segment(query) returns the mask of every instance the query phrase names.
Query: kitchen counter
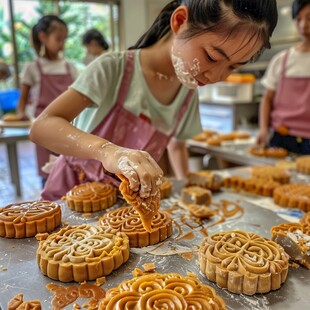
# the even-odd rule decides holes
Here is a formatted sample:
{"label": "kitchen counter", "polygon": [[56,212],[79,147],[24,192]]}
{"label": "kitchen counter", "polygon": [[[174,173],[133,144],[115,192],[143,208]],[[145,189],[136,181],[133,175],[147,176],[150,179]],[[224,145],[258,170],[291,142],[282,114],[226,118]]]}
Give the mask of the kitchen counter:
{"label": "kitchen counter", "polygon": [[[206,235],[205,230],[210,234],[222,231],[240,229],[256,233],[270,238],[270,228],[287,220],[298,221],[303,212],[294,212],[274,205],[271,198],[237,193],[226,190],[213,195],[212,200],[213,205],[220,205],[223,200],[234,202],[241,206],[242,211],[229,218],[222,223],[216,224],[219,219],[215,216],[212,220],[205,220],[200,223],[195,222],[182,207],[172,208],[179,203],[180,193],[184,183],[180,181],[173,181],[173,194],[170,198],[162,200],[161,210],[168,210],[175,222],[172,236],[160,244],[140,249],[131,249],[129,261],[111,274],[106,277],[106,282],[102,287],[106,289],[116,286],[123,280],[131,279],[133,269],[137,267],[142,269],[144,263],[154,262],[156,266],[156,271],[162,273],[176,272],[185,275],[189,272],[195,273],[203,283],[212,286],[225,301],[228,309],[274,310],[291,309],[307,309],[310,303],[309,291],[310,287],[310,271],[303,267],[290,267],[288,277],[286,281],[279,290],[264,294],[258,294],[253,296],[237,295],[220,288],[205,278],[200,272],[197,260],[197,249]],[[35,238],[15,239],[0,238],[0,305],[4,310],[8,301],[18,293],[23,293],[25,301],[33,299],[40,299],[43,309],[51,309],[51,302],[53,295],[45,287],[49,282],[68,286],[75,283],[63,283],[49,279],[41,273],[36,261],[36,251],[39,243]],[[70,210],[62,200],[61,202],[63,214],[62,219],[70,224],[97,223],[99,218],[105,211],[95,213],[90,217],[84,217],[79,213]],[[223,175],[246,175],[251,172],[247,167],[222,171]],[[308,182],[308,178],[302,175],[296,175],[295,180]],[[79,298],[75,303],[81,304],[87,300]],[[117,207],[122,203],[121,199],[112,209]],[[72,304],[65,308],[72,309]]]}
{"label": "kitchen counter", "polygon": [[[251,139],[230,141],[225,142],[220,146],[211,146],[204,142],[200,142],[193,140],[187,140],[186,144],[190,152],[196,154],[204,155],[208,154],[226,163],[230,163],[242,166],[265,165],[275,165],[278,161],[283,159],[256,156],[249,154],[248,149],[255,145],[255,138],[249,138]],[[290,153],[285,159],[289,161],[294,160],[297,156],[297,154]],[[220,168],[227,168],[220,164]]]}

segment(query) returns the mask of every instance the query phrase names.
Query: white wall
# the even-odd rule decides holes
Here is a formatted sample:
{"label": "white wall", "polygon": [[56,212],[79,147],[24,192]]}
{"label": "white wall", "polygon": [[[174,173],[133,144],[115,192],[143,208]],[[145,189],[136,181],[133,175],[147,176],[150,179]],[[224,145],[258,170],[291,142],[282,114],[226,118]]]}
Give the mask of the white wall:
{"label": "white wall", "polygon": [[127,48],[135,43],[140,36],[145,32],[152,23],[160,11],[169,0],[121,0],[121,16],[123,17],[122,24],[123,37],[124,41],[123,48]]}

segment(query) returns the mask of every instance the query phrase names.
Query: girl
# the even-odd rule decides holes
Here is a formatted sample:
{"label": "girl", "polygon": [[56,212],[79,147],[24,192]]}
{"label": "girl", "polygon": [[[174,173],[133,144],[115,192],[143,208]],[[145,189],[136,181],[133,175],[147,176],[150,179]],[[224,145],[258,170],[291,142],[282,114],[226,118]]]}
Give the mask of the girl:
{"label": "girl", "polygon": [[82,44],[86,47],[87,51],[87,53],[83,61],[84,64],[87,65],[96,58],[105,52],[109,49],[109,45],[106,41],[104,37],[98,30],[94,29],[89,29],[83,36],[82,40]]}
{"label": "girl", "polygon": [[[67,26],[65,22],[58,17],[53,15],[46,15],[40,19],[36,25],[32,29],[32,43],[36,53],[39,56],[37,60],[25,65],[21,86],[21,95],[18,103],[16,120],[28,119],[28,115],[26,115],[26,105],[30,97],[35,118],[47,107],[47,105],[63,92],[64,92],[77,76],[77,72],[73,65],[63,59],[62,54],[67,34]],[[36,144],[38,173],[42,178],[43,185],[48,175],[41,170],[44,164],[49,161],[50,151]]]}
{"label": "girl", "polygon": [[[277,21],[276,0],[184,0],[170,2],[162,11],[151,27],[128,52],[107,53],[92,62],[70,89],[55,100],[37,119],[32,126],[30,135],[32,140],[54,151],[66,155],[59,158],[51,173],[42,194],[43,199],[57,199],[77,183],[93,180],[102,180],[108,176],[104,171],[122,174],[128,178],[132,190],[138,192],[142,198],[157,194],[163,173],[157,163],[167,146],[177,178],[185,178],[188,171],[187,152],[184,141],[201,131],[196,87],[223,80],[235,69],[253,59],[265,48],[270,46],[269,40]],[[74,125],[70,122],[78,116]]]}
{"label": "girl", "polygon": [[297,45],[279,53],[272,59],[262,80],[263,84],[266,88],[261,104],[260,115],[260,129],[257,141],[260,144],[264,145],[268,144],[269,126],[273,131],[269,146],[276,146],[285,148],[292,152],[303,154],[310,154],[310,69],[310,0],[294,0],[292,7],[292,16],[295,22],[297,30],[301,37],[301,41]]}

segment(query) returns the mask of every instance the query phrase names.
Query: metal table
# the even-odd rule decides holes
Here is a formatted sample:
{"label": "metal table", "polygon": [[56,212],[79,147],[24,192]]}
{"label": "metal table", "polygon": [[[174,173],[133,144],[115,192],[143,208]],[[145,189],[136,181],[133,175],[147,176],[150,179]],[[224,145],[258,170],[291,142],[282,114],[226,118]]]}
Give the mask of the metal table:
{"label": "metal table", "polygon": [[[189,272],[195,273],[203,283],[212,286],[225,301],[228,309],[245,309],[258,310],[309,309],[310,299],[309,291],[310,287],[310,271],[302,267],[296,268],[290,266],[288,277],[286,281],[279,290],[264,294],[258,294],[253,296],[237,295],[220,288],[205,278],[200,271],[197,259],[197,249],[205,236],[201,228],[208,228],[208,234],[236,229],[241,229],[259,234],[266,237],[270,237],[269,231],[272,226],[285,221],[278,210],[287,210],[280,207],[275,211],[267,208],[261,208],[259,202],[262,197],[235,193],[228,191],[224,191],[213,195],[213,202],[218,203],[223,199],[236,202],[243,208],[244,212],[240,218],[231,218],[223,223],[210,227],[217,219],[203,221],[202,226],[190,220],[185,209],[179,208],[171,215],[179,225],[174,225],[173,235],[160,246],[156,245],[140,249],[131,249],[129,261],[111,274],[106,277],[107,281],[102,287],[106,289],[117,286],[121,281],[132,278],[132,272],[135,267],[141,268],[144,263],[154,262],[156,266],[156,271],[162,273],[176,272],[185,275]],[[0,305],[4,310],[8,301],[18,293],[24,293],[24,300],[40,299],[43,309],[51,309],[51,300],[53,296],[44,286],[49,283],[56,283],[65,286],[72,285],[72,283],[66,284],[51,280],[41,273],[36,261],[36,252],[39,242],[34,238],[27,238],[19,240],[0,238]],[[62,201],[63,220],[71,224],[96,223],[104,211],[94,214],[89,218],[70,210]],[[169,209],[179,201],[179,193],[184,184],[179,181],[174,181],[174,193],[170,198],[162,200],[161,209]],[[244,168],[240,170],[240,174],[245,175],[248,171]],[[189,232],[194,232],[194,237],[186,238]],[[80,299],[75,302],[81,305],[85,300]],[[233,169],[232,174],[238,174],[238,170]],[[65,308],[72,309],[72,304]],[[3,266],[8,270],[2,271]],[[297,217],[292,219],[298,221]]]}
{"label": "metal table", "polygon": [[17,142],[22,141],[29,140],[29,129],[23,128],[6,128],[1,132],[0,130],[0,143],[6,143],[7,154],[12,182],[15,186],[16,190],[16,195],[21,197],[21,188],[20,183],[19,170],[17,150]]}
{"label": "metal table", "polygon": [[[231,163],[243,166],[264,165],[275,165],[278,159],[264,157],[254,156],[248,153],[248,149],[255,144],[251,139],[248,143],[246,140],[240,143],[236,142],[226,142],[219,146],[210,146],[204,142],[200,142],[192,140],[187,140],[186,144],[190,152],[199,154],[204,155],[208,154],[218,159]],[[286,159],[291,160],[296,158],[297,154],[289,154]],[[224,166],[219,168],[225,168]]]}

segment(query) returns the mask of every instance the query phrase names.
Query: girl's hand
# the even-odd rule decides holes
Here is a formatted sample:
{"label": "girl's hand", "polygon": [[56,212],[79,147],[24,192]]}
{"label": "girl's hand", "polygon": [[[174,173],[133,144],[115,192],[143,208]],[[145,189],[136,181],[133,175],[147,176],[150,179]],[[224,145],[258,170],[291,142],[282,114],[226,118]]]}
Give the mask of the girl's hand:
{"label": "girl's hand", "polygon": [[256,144],[262,146],[266,146],[268,143],[268,130],[260,130],[257,137]]}
{"label": "girl's hand", "polygon": [[104,168],[108,171],[115,174],[122,174],[129,180],[130,188],[134,191],[139,191],[140,197],[145,198],[158,194],[160,184],[163,176],[163,172],[154,159],[147,152],[120,147],[114,144],[107,142],[100,147],[98,159],[102,162]]}

